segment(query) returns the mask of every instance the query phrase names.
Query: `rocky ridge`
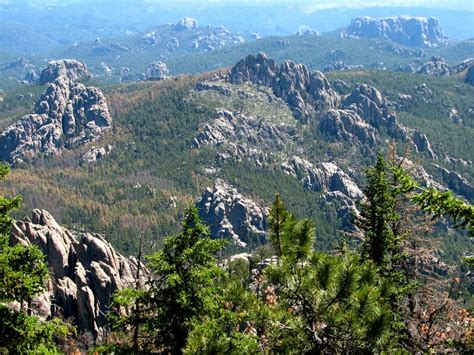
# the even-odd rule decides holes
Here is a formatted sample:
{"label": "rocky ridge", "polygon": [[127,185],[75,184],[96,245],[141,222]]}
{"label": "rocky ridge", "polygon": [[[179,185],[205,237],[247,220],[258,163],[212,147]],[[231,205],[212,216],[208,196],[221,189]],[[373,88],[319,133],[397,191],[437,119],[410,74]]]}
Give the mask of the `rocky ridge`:
{"label": "rocky ridge", "polygon": [[81,145],[98,140],[112,126],[112,119],[109,113],[106,99],[100,89],[93,87],[87,87],[68,78],[66,74],[55,79],[46,89],[37,102],[33,113],[25,116],[20,120],[7,128],[0,136],[0,160],[8,161],[12,163],[20,162],[39,154],[50,155],[60,155],[63,149]]}
{"label": "rocky ridge", "polygon": [[395,114],[389,111],[388,102],[377,89],[366,84],[357,84],[347,95],[341,94],[332,87],[326,77],[319,71],[310,72],[305,65],[296,64],[289,60],[285,61],[279,66],[271,59],[267,58],[265,54],[260,53],[256,55],[250,55],[238,62],[231,70],[229,74],[229,81],[234,84],[240,84],[249,82],[271,88],[275,96],[285,101],[288,105],[297,119],[304,124],[316,124],[319,130],[332,139],[363,143],[373,148],[377,141],[378,131],[383,127],[390,137],[411,143],[416,151],[426,151],[434,160],[436,157],[426,137],[419,132],[402,126],[398,121]]}
{"label": "rocky ridge", "polygon": [[437,47],[447,43],[447,38],[443,33],[439,25],[439,20],[436,18],[415,17],[401,16],[399,17],[376,18],[366,17],[358,17],[352,20],[350,25],[346,30],[346,35],[351,36],[372,38],[377,37],[387,38],[399,43],[409,46],[418,47]]}
{"label": "rocky ridge", "polygon": [[[13,243],[38,246],[45,255],[49,266],[50,277],[46,291],[35,300],[40,316],[44,317],[59,316],[72,320],[80,333],[84,332],[91,333],[94,338],[102,338],[108,321],[106,317],[111,301],[110,297],[114,291],[135,286],[137,271],[139,265],[138,261],[132,257],[127,258],[117,253],[111,245],[99,234],[77,232],[69,230],[59,225],[47,211],[34,210],[30,219],[14,222],[11,239]],[[142,285],[149,272],[142,264],[139,269],[141,274],[140,281]]]}

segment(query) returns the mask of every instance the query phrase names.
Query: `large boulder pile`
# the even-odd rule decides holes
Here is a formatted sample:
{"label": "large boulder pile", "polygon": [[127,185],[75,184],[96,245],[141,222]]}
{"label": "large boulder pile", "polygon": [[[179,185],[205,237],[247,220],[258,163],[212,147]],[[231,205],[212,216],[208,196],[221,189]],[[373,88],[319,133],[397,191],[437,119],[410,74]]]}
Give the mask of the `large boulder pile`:
{"label": "large boulder pile", "polygon": [[46,68],[42,70],[39,80],[39,84],[42,85],[49,83],[53,83],[57,78],[62,77],[68,79],[71,81],[78,81],[89,80],[91,79],[91,75],[88,70],[86,65],[76,60],[72,59],[62,59],[64,60],[53,61],[49,62]]}
{"label": "large boulder pile", "polygon": [[38,100],[33,114],[26,115],[19,121],[8,127],[0,136],[0,160],[8,161],[12,163],[21,162],[38,154],[51,155],[60,155],[63,149],[85,144],[99,139],[105,131],[112,127],[112,119],[109,113],[106,99],[100,89],[93,87],[87,87],[83,84],[72,81],[66,76],[57,77],[48,87]]}
{"label": "large boulder pile", "polygon": [[250,199],[243,196],[233,187],[218,178],[212,188],[207,188],[197,203],[199,214],[205,223],[209,225],[212,238],[225,238],[231,240],[237,245],[244,247],[249,244],[258,245],[265,242],[265,238],[267,226],[267,218],[268,210],[259,206],[259,205]]}
{"label": "large boulder pile", "polygon": [[60,226],[47,211],[34,210],[31,219],[27,218],[22,221],[18,221],[13,225],[11,239],[12,243],[38,246],[45,255],[49,266],[50,279],[46,292],[35,300],[42,317],[59,316],[72,320],[79,332],[89,332],[96,338],[103,337],[107,321],[106,317],[111,301],[111,297],[116,290],[135,286],[138,266],[141,274],[138,283],[143,284],[148,272],[145,267],[132,257],[127,258],[117,253],[114,249],[101,235],[89,233],[77,233]]}
{"label": "large boulder pile", "polygon": [[399,17],[378,18],[364,17],[358,17],[352,20],[350,25],[346,30],[346,34],[350,36],[373,38],[378,37],[390,39],[394,41],[408,46],[419,47],[436,47],[447,43],[447,38],[443,33],[439,25],[439,20],[436,18],[415,17],[401,16]]}

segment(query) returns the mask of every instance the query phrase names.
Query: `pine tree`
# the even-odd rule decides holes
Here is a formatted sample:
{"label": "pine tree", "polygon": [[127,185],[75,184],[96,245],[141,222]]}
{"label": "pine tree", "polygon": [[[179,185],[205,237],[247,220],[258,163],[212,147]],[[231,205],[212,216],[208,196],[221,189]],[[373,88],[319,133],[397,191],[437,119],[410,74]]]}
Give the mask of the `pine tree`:
{"label": "pine tree", "polygon": [[[394,316],[386,300],[393,287],[380,278],[374,265],[363,261],[355,254],[348,252],[341,256],[333,256],[313,251],[314,229],[310,220],[299,220],[283,209],[281,201],[278,196],[272,208],[279,208],[279,213],[288,216],[280,226],[281,254],[276,265],[270,266],[264,272],[269,286],[275,289],[275,297],[269,318],[270,326],[266,329],[267,347],[269,351],[279,353],[344,353],[378,351],[387,350],[396,345],[397,339],[394,335]],[[269,215],[275,215],[275,211],[271,211]]]}
{"label": "pine tree", "polygon": [[208,229],[200,220],[196,208],[191,208],[186,211],[181,233],[175,236],[165,238],[163,249],[159,252],[149,257],[147,266],[152,270],[152,276],[145,289],[138,290],[132,289],[126,289],[119,292],[115,297],[115,304],[120,307],[128,306],[136,309],[136,303],[140,303],[139,307],[141,314],[131,313],[127,316],[122,316],[115,320],[116,327],[125,328],[140,324],[140,330],[138,336],[140,340],[139,350],[146,351],[162,351],[176,353],[180,353],[186,344],[187,338],[194,322],[199,322],[212,312],[216,305],[217,286],[222,275],[222,270],[217,265],[216,253],[223,247],[224,242],[220,240],[211,240]]}

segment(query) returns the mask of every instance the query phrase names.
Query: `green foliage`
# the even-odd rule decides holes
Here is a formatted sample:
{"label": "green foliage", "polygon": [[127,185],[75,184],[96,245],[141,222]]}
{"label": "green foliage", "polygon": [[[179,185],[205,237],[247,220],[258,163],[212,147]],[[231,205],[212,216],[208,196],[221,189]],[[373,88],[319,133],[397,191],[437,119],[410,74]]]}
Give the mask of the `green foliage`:
{"label": "green foliage", "polygon": [[55,342],[58,337],[64,337],[68,335],[69,331],[66,325],[58,319],[54,319],[50,321],[42,321],[37,317],[28,315],[23,312],[14,311],[3,305],[0,305],[0,318],[2,322],[2,332],[0,336],[0,352],[7,351],[12,354],[59,354]]}
{"label": "green foliage", "polygon": [[414,202],[420,205],[423,210],[434,214],[434,217],[447,216],[452,218],[455,222],[459,222],[458,227],[464,227],[469,230],[470,234],[474,236],[474,206],[456,197],[450,192],[443,192],[432,189],[422,189],[424,190],[413,197]]}
{"label": "green foliage", "polygon": [[185,212],[185,218],[182,224],[182,231],[178,236],[166,237],[162,251],[148,257],[148,265],[154,276],[150,279],[147,290],[123,290],[113,299],[118,306],[136,306],[131,315],[118,322],[118,326],[140,326],[141,348],[146,350],[157,349],[178,352],[185,346],[187,337],[195,318],[205,317],[217,307],[215,302],[216,288],[216,283],[222,275],[222,270],[217,266],[215,255],[224,245],[223,241],[210,239],[208,230],[199,219],[196,208],[191,208]]}
{"label": "green foliage", "polygon": [[[394,331],[398,325],[387,301],[391,286],[380,277],[375,266],[370,263],[362,261],[357,255],[348,252],[341,256],[333,256],[313,251],[314,230],[309,220],[297,220],[290,215],[283,224],[281,236],[282,253],[276,265],[270,266],[265,271],[269,284],[275,287],[277,315],[268,331],[269,343],[272,351],[286,353],[308,353],[321,352],[332,353],[378,351],[387,350],[396,345],[397,338]],[[282,203],[277,195],[271,214],[282,214]],[[279,227],[274,223],[272,233],[276,235]]]}

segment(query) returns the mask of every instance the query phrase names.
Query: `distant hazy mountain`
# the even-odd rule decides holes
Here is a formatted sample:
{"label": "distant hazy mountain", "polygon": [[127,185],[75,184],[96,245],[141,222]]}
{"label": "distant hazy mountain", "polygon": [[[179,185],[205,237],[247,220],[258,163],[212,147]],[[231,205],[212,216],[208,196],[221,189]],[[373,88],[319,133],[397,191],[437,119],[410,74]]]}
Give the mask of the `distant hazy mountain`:
{"label": "distant hazy mountain", "polygon": [[460,40],[474,37],[473,12],[472,8],[466,7],[465,11],[448,9],[393,7],[353,8],[346,9],[336,8],[314,11],[308,8],[308,2],[302,2],[298,5],[259,3],[258,6],[249,2],[242,4],[224,2],[208,3],[183,1],[175,3],[150,1],[92,1],[88,0],[78,1],[13,1],[1,0],[0,5],[0,48],[11,53],[27,55],[48,53],[52,47],[93,40],[98,37],[103,38],[123,36],[144,31],[152,27],[175,21],[185,16],[196,18],[201,25],[224,26],[232,31],[238,31],[245,35],[256,34],[262,36],[295,34],[301,26],[307,26],[320,32],[325,32],[349,25],[352,18],[359,16],[381,17],[407,15],[412,16],[438,17],[442,28],[450,39]]}

